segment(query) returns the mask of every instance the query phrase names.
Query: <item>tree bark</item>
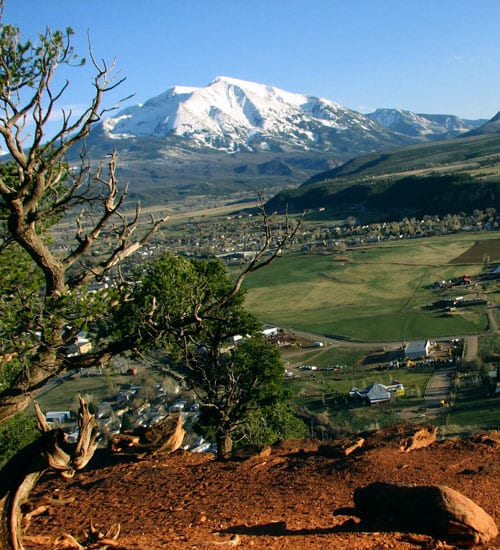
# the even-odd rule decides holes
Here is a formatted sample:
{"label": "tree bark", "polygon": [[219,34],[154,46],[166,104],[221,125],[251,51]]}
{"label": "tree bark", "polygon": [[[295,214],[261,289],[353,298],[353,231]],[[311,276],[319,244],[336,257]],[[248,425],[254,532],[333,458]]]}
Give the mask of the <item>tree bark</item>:
{"label": "tree bark", "polygon": [[22,199],[14,199],[9,204],[11,212],[8,221],[8,228],[10,233],[16,241],[31,257],[44,273],[46,284],[45,292],[46,296],[61,295],[66,290],[65,277],[65,267],[51,252],[38,233],[35,227],[35,222],[27,222],[29,212],[26,205],[23,204]]}
{"label": "tree bark", "polygon": [[230,458],[232,453],[233,446],[233,442],[230,433],[221,433],[216,436],[217,450],[217,457],[220,459],[225,460]]}
{"label": "tree bark", "polygon": [[14,456],[0,471],[0,509],[1,513],[0,530],[0,547],[6,550],[23,550],[21,519],[20,505],[26,501],[36,484],[47,468],[47,461],[43,457],[43,445],[40,437],[37,441],[27,446]]}
{"label": "tree bark", "polygon": [[62,366],[58,360],[53,356],[54,352],[48,353],[48,351],[40,362],[34,362],[29,368],[29,372],[23,371],[19,373],[16,379],[11,386],[0,392],[0,426],[21,411],[25,410],[29,403],[33,401],[37,394],[47,381],[55,376],[62,370]]}

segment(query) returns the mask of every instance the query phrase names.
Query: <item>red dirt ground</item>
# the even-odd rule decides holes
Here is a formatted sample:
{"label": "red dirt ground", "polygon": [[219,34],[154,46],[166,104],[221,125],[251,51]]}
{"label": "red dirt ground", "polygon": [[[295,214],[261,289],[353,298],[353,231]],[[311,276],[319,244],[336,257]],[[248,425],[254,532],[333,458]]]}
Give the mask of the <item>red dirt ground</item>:
{"label": "red dirt ground", "polygon": [[[422,550],[458,548],[448,541],[440,541],[427,534],[391,531],[382,526],[368,527],[352,516],[332,515],[335,509],[353,506],[353,489],[375,481],[384,481],[414,484],[445,484],[475,501],[500,524],[500,434],[493,432],[473,439],[438,441],[429,447],[404,453],[399,450],[400,437],[394,434],[380,433],[369,438],[364,447],[345,458],[331,448],[316,442],[285,442],[272,448],[270,456],[254,456],[245,460],[216,461],[212,455],[179,451],[164,457],[97,456],[87,469],[68,481],[47,473],[37,487],[32,500],[50,497],[60,500],[60,504],[52,505],[48,512],[34,518],[25,533],[29,536],[41,536],[35,546],[26,544],[29,549],[46,547],[39,541],[51,542],[64,533],[71,533],[79,540],[90,519],[104,531],[116,522],[121,524],[121,532],[117,547],[123,550],[196,549],[224,546],[255,549],[277,549]],[[500,537],[481,547],[489,550],[500,549]]]}

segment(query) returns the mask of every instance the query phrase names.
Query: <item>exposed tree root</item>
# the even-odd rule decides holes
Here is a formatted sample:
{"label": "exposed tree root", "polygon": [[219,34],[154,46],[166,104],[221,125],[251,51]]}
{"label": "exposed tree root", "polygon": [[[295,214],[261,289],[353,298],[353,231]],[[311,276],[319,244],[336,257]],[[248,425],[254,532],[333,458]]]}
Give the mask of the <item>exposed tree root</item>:
{"label": "exposed tree root", "polygon": [[28,499],[31,492],[45,471],[50,468],[57,470],[64,477],[69,478],[74,476],[76,470],[82,469],[89,462],[97,447],[98,426],[94,416],[90,414],[87,403],[80,396],[80,405],[78,418],[79,436],[76,445],[71,445],[66,442],[64,431],[57,429],[52,429],[48,424],[45,417],[36,404],[36,410],[41,436],[34,442],[23,449],[12,458],[0,472],[0,546],[6,550],[25,550],[23,543],[23,525],[21,507]]}
{"label": "exposed tree root", "polygon": [[109,548],[119,548],[120,546],[117,540],[120,533],[120,524],[114,524],[104,533],[100,531],[94,526],[92,521],[90,521],[90,528],[80,537],[80,541],[73,535],[66,533],[60,536],[55,539],[49,536],[24,536],[24,542],[31,548],[47,547],[60,550],[64,549],[83,550],[106,550]]}

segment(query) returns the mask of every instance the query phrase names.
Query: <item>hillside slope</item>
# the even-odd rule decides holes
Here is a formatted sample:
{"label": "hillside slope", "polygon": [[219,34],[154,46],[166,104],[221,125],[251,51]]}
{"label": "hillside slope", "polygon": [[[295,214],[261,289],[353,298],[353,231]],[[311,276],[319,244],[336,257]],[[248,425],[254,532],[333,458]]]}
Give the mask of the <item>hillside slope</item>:
{"label": "hillside slope", "polygon": [[[140,459],[103,458],[72,480],[64,481],[49,475],[39,485],[36,497],[55,497],[62,504],[52,501],[50,513],[33,518],[28,535],[43,535],[48,543],[63,533],[77,534],[90,518],[104,531],[118,521],[122,530],[118,543],[121,550],[181,550],[225,545],[258,550],[289,549],[316,549],[365,550],[383,549],[414,550],[432,549],[451,550],[457,547],[450,541],[437,542],[430,534],[394,529],[379,522],[363,523],[349,515],[332,515],[336,509],[353,506],[353,490],[377,480],[413,484],[444,484],[459,491],[484,509],[498,524],[500,520],[500,441],[498,431],[466,440],[444,440],[426,448],[403,454],[399,448],[403,430],[399,429],[369,434],[364,447],[345,457],[337,452],[335,444],[306,441],[284,442],[274,447],[271,453],[238,461],[216,462],[211,455],[177,452],[166,457],[147,457]],[[492,550],[500,548],[499,537],[482,548]]]}
{"label": "hillside slope", "polygon": [[493,134],[500,134],[500,110],[494,117],[478,128],[472,130],[463,136],[473,136]]}
{"label": "hillside slope", "polygon": [[317,174],[302,185],[305,186],[330,179],[354,176],[358,178],[369,177],[392,174],[392,175],[437,170],[441,167],[445,167],[448,172],[475,168],[483,164],[500,164],[500,134],[493,134],[458,138],[451,140],[421,144],[358,156],[339,167]]}
{"label": "hillside slope", "polygon": [[500,134],[492,134],[423,144],[360,156],[334,169],[318,173],[296,189],[286,189],[270,199],[267,206],[271,210],[299,212],[309,209],[328,208],[334,216],[347,212],[362,219],[400,219],[405,216],[442,215],[461,212],[471,213],[475,209],[500,208]]}
{"label": "hillside slope", "polygon": [[350,185],[345,182],[328,181],[296,190],[287,190],[280,193],[269,201],[266,206],[270,210],[300,212],[308,210],[327,209],[331,216],[341,216],[348,212],[362,220],[399,220],[405,217],[456,214],[463,212],[470,214],[475,210],[484,210],[488,208],[500,209],[500,178],[493,181],[476,179],[464,174],[431,175],[394,178],[389,177],[373,181],[354,182]]}

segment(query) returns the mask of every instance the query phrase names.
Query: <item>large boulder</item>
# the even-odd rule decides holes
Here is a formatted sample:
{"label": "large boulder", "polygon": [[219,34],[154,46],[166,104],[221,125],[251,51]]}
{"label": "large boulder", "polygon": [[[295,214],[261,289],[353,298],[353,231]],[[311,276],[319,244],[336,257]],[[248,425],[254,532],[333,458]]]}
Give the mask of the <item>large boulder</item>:
{"label": "large boulder", "polygon": [[483,509],[462,494],[446,486],[419,486],[377,482],[354,490],[354,500],[356,511],[363,520],[374,521],[394,530],[420,532],[435,535],[464,546],[486,543],[498,535],[498,529],[492,517]]}

